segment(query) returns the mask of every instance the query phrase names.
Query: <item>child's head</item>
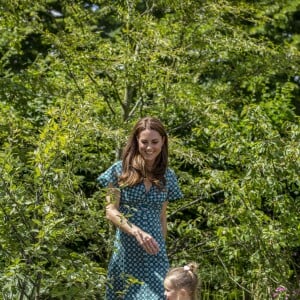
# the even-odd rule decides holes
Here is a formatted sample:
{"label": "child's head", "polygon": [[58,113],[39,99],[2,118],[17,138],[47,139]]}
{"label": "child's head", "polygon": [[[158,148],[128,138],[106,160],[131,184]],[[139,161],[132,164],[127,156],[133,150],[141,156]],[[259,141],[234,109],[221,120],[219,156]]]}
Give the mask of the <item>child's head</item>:
{"label": "child's head", "polygon": [[183,267],[179,267],[170,269],[166,276],[165,281],[164,279],[165,296],[167,300],[196,300],[197,296],[198,280],[197,273],[198,264],[192,262],[187,265]]}

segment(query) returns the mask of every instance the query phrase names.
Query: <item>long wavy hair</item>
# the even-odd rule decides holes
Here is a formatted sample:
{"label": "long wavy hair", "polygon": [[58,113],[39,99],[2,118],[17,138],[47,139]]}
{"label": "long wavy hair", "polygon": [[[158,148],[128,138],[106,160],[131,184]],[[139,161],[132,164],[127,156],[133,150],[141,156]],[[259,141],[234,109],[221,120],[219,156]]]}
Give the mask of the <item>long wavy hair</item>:
{"label": "long wavy hair", "polygon": [[[122,158],[122,173],[119,179],[119,185],[132,186],[143,181],[146,176],[152,183],[158,187],[162,188],[166,184],[164,176],[168,165],[168,137],[165,129],[163,125],[159,119],[152,117],[144,117],[137,122],[133,129],[125,147],[124,148]],[[138,139],[141,132],[148,129],[157,131],[164,140],[164,142],[160,153],[157,157],[151,170],[147,169],[145,162],[142,156],[139,152],[138,145]]]}

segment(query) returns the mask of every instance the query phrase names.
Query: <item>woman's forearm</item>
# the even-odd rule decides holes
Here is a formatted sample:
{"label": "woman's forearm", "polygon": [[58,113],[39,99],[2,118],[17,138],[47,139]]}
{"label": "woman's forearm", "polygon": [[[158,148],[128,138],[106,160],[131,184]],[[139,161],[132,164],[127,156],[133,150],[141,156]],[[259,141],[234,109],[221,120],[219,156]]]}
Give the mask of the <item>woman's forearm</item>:
{"label": "woman's forearm", "polygon": [[161,215],[160,217],[161,221],[162,233],[165,240],[166,240],[167,234],[167,204],[169,203],[165,202],[162,207]]}
{"label": "woman's forearm", "polygon": [[128,234],[135,236],[137,230],[138,230],[137,226],[136,226],[129,221],[119,210],[112,205],[108,205],[106,208],[106,215],[107,219],[113,223],[116,226]]}

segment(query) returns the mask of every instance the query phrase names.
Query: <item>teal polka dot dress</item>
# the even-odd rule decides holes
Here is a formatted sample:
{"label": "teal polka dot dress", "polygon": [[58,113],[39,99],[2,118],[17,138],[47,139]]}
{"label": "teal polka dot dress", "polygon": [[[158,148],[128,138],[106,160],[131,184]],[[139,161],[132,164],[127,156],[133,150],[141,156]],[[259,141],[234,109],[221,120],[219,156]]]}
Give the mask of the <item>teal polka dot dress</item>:
{"label": "teal polka dot dress", "polygon": [[[160,251],[155,255],[147,254],[139,244],[134,237],[117,229],[114,245],[114,251],[108,267],[108,280],[106,298],[108,300],[115,300],[119,299],[128,300],[160,300],[165,299],[164,295],[163,280],[169,268],[169,264],[160,221],[160,217],[162,206],[165,201],[172,201],[181,198],[182,194],[178,185],[176,176],[172,170],[168,168],[165,175],[166,183],[166,188],[162,191],[153,185],[147,193],[143,183],[138,184],[133,187],[120,188],[121,194],[119,210],[128,220],[153,236],[159,244]],[[106,187],[111,183],[114,187],[118,187],[118,177],[122,171],[122,163],[120,160],[98,177],[98,181],[102,187]]]}

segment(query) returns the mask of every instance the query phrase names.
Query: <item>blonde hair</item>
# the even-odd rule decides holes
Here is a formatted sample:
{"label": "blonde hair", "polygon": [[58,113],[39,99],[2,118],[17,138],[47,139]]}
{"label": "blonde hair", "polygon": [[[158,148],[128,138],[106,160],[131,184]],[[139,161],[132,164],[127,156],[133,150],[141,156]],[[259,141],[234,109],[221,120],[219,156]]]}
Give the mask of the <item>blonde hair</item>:
{"label": "blonde hair", "polygon": [[191,299],[192,300],[197,300],[197,291],[199,282],[197,274],[198,266],[198,264],[194,262],[190,262],[190,263],[182,267],[177,267],[170,269],[165,278],[165,280],[167,279],[175,290],[185,289],[189,295]]}

